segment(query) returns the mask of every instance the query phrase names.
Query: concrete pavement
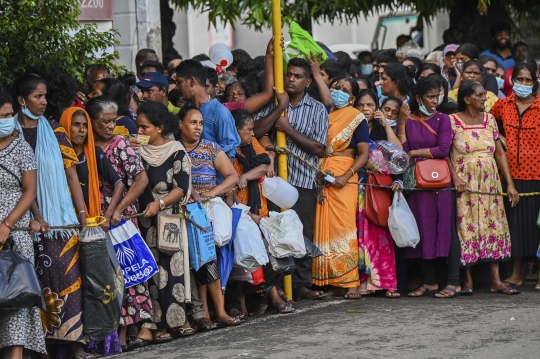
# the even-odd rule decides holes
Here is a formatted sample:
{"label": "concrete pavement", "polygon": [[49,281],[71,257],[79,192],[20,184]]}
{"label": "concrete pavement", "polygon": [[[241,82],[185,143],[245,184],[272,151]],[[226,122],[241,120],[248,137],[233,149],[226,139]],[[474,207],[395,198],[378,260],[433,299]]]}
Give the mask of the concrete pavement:
{"label": "concrete pavement", "polygon": [[341,298],[328,298],[318,301],[305,301],[295,304],[296,313],[287,315],[272,314],[252,319],[238,327],[222,329],[179,339],[167,344],[150,346],[118,357],[141,359],[198,358],[205,359],[228,358],[448,358],[540,358],[540,292],[534,292],[529,282],[522,294],[514,295],[491,294],[487,288],[475,292],[474,296],[451,299],[436,299],[432,297],[389,299],[378,297],[365,297],[355,300],[345,300]]}

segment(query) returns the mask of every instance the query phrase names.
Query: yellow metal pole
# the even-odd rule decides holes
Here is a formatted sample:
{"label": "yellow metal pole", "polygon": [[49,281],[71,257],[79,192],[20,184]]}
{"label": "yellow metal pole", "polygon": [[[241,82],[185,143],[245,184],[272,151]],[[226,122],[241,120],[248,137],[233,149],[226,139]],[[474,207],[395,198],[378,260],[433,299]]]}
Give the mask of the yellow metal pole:
{"label": "yellow metal pole", "polygon": [[[275,87],[280,93],[284,92],[284,81],[283,58],[281,43],[282,32],[281,11],[281,0],[272,0],[272,22],[274,41],[273,45],[274,51],[274,55],[273,59],[274,63],[274,81]],[[284,152],[283,153],[278,154],[278,174],[283,180],[288,181],[287,166],[287,156]],[[283,284],[284,290],[284,295],[293,300],[292,287],[292,279],[290,275],[286,275]],[[277,147],[286,147],[286,134],[281,131],[277,131]]]}

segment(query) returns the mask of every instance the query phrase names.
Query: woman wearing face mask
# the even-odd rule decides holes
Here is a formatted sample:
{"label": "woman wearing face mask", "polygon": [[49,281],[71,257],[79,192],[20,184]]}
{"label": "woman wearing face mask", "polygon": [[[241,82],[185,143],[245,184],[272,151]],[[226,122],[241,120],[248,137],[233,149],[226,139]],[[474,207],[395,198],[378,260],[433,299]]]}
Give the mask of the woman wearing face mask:
{"label": "woman wearing face mask", "polygon": [[[357,221],[360,262],[361,280],[359,291],[363,296],[379,290],[387,290],[386,297],[393,298],[400,296],[397,291],[396,260],[396,254],[394,244],[388,228],[384,228],[376,225],[369,220],[365,214],[364,209],[366,190],[364,186],[360,186],[358,194],[358,204]],[[403,147],[382,112],[376,110],[376,96],[372,91],[364,90],[358,94],[359,99],[357,108],[361,110],[368,122],[370,140],[375,141],[383,140],[388,141],[401,148]],[[400,191],[402,187],[402,175],[392,176],[392,191]],[[367,173],[363,170],[359,175],[359,183],[367,183]]]}
{"label": "woman wearing face mask", "polygon": [[[4,245],[9,236],[11,236],[18,251],[34,264],[34,249],[31,235],[25,231],[10,232],[13,227],[23,227],[28,226],[31,220],[29,210],[36,197],[37,187],[37,167],[34,154],[30,146],[22,139],[13,134],[15,126],[14,114],[11,97],[0,93],[0,234],[0,246]],[[40,311],[37,307],[8,311],[0,311],[0,348],[6,358],[23,359],[23,348],[46,355],[45,340],[41,322]]]}
{"label": "woman wearing face mask", "polygon": [[498,87],[499,91],[498,90],[498,95],[499,99],[508,97],[504,94],[503,90],[505,83],[505,76],[506,72],[504,68],[501,65],[497,64],[497,68],[495,74]]}
{"label": "woman wearing face mask", "polygon": [[[463,75],[464,70],[464,66],[467,62],[479,59],[479,53],[477,48],[474,44],[466,43],[459,46],[456,50],[456,57],[457,61],[454,68],[457,76],[455,81],[453,85],[453,89],[457,90],[462,82],[470,80],[471,79],[466,79]],[[498,91],[497,82],[494,75],[490,73],[486,73],[482,78],[481,83],[484,88],[488,91],[493,92],[495,95]],[[481,70],[483,68],[480,64]]]}
{"label": "woman wearing face mask", "polygon": [[[466,62],[463,66],[462,76],[462,81],[474,81],[482,83],[483,78],[485,73],[484,69],[478,61],[475,60]],[[487,91],[487,99],[485,105],[485,111],[488,112],[498,99],[497,95],[491,91]],[[455,88],[448,93],[448,97],[457,103],[458,95],[459,88]]]}
{"label": "woman wearing face mask", "polygon": [[[493,107],[491,111],[499,123],[499,128],[504,135],[500,140],[505,140],[508,150],[506,154],[510,168],[510,172],[517,192],[524,193],[540,191],[540,174],[537,169],[540,162],[540,156],[537,139],[540,135],[540,127],[537,122],[540,117],[540,98],[536,94],[538,87],[537,77],[533,67],[529,64],[521,63],[515,66],[512,75],[512,79],[514,94],[504,99],[500,99]],[[514,208],[505,197],[505,205],[512,243],[513,270],[511,276],[504,282],[513,286],[521,286],[524,282],[524,261],[531,257],[537,260],[535,256],[540,243],[540,229],[536,223],[540,207],[540,197],[536,196],[521,197],[519,204]],[[540,291],[540,265],[535,290]]]}
{"label": "woman wearing face mask", "polygon": [[313,241],[323,252],[323,256],[314,258],[312,268],[313,284],[320,286],[327,286],[338,287],[337,291],[346,290],[345,299],[356,299],[361,297],[358,289],[360,284],[358,241],[356,225],[356,210],[358,202],[358,171],[367,163],[369,148],[369,135],[367,122],[364,115],[353,106],[359,93],[358,83],[353,78],[346,78],[338,81],[336,86],[332,93],[333,106],[329,116],[328,139],[326,148],[319,162],[321,171],[330,171],[335,179],[333,183],[324,187],[324,199],[320,200],[316,207],[315,226]]}
{"label": "woman wearing face mask", "polygon": [[86,211],[83,194],[76,170],[78,159],[64,128],[56,122],[46,119],[43,115],[47,105],[46,99],[47,89],[43,79],[30,75],[25,75],[14,81],[12,92],[17,113],[15,125],[20,132],[20,137],[24,139],[34,151],[39,172],[37,180],[38,184],[37,198],[32,207],[34,218],[40,225],[40,234],[36,265],[36,270],[43,289],[43,295],[48,309],[41,313],[46,339],[70,342],[73,356],[82,355],[82,343],[84,339],[82,321],[82,291],[80,287],[72,285],[80,280],[80,267],[78,259],[78,232],[72,229],[58,229],[50,231],[50,226],[65,226],[80,223],[84,228],[86,224]]}
{"label": "woman wearing face mask", "polygon": [[452,114],[457,112],[457,104],[453,101],[448,99],[448,83],[446,79],[442,75],[434,74],[430,74],[427,78],[435,79],[439,82],[441,86],[438,101],[437,111],[441,112],[448,115]]}
{"label": "woman wearing face mask", "polygon": [[[412,297],[418,297],[438,291],[436,258],[448,258],[448,277],[447,286],[434,296],[438,298],[448,298],[455,297],[460,291],[459,271],[460,259],[459,240],[453,224],[453,199],[450,191],[412,191],[405,196],[410,208],[416,220],[420,235],[420,244],[415,248],[406,248],[405,254],[408,259],[422,258],[424,280],[423,284],[416,290],[408,294]],[[450,152],[453,133],[450,120],[447,115],[436,111],[440,92],[440,82],[434,79],[427,78],[419,81],[415,87],[415,101],[411,103],[412,116],[405,121],[399,120],[398,125],[398,136],[411,159],[416,161],[427,158],[446,159]]]}
{"label": "woman wearing face mask", "polygon": [[381,103],[381,110],[376,111],[373,117],[381,122],[384,119],[394,132],[397,130],[397,122],[402,104],[402,101],[394,97],[388,97]]}

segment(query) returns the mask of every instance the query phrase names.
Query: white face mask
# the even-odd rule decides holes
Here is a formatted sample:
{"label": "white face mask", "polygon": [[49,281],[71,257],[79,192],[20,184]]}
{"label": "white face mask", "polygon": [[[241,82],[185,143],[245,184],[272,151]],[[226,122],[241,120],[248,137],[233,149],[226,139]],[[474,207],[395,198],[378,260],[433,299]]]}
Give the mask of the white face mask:
{"label": "white face mask", "polygon": [[386,119],[387,124],[391,127],[395,127],[397,124],[397,118],[396,120],[392,120],[387,118]]}

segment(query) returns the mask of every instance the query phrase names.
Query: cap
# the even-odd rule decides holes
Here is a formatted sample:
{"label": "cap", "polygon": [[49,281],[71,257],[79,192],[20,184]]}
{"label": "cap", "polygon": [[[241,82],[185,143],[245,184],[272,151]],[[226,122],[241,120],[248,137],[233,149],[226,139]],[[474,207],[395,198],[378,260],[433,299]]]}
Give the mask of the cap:
{"label": "cap", "polygon": [[155,86],[160,86],[164,87],[168,89],[169,85],[169,82],[166,77],[162,74],[155,72],[149,72],[136,84],[139,88],[143,89],[147,89],[152,87]]}
{"label": "cap", "polygon": [[454,44],[450,44],[446,46],[443,51],[443,56],[445,56],[449,53],[455,53],[455,52],[459,46],[460,45]]}

